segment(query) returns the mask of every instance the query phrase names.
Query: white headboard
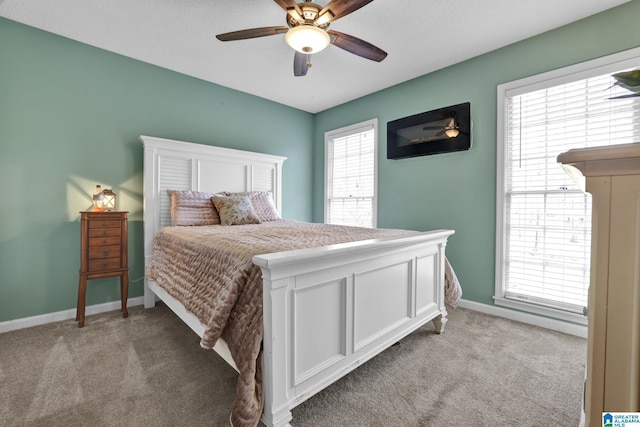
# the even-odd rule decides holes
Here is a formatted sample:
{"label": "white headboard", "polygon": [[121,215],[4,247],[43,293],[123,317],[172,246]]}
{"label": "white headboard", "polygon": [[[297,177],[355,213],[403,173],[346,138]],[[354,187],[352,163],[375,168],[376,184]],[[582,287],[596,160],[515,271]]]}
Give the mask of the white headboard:
{"label": "white headboard", "polygon": [[282,165],[286,157],[251,152],[140,135],[139,140],[144,144],[144,173],[143,196],[145,255],[145,266],[151,257],[153,238],[159,229],[170,224],[170,200],[167,189],[199,191],[212,193],[224,191],[269,191],[273,193],[276,207],[281,213],[282,201],[281,187],[282,183]]}

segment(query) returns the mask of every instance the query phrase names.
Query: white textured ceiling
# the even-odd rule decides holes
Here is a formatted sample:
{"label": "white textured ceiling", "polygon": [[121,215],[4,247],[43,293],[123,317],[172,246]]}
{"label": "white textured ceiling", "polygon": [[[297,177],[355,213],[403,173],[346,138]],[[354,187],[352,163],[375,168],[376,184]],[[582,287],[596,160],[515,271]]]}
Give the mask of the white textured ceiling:
{"label": "white textured ceiling", "polygon": [[[313,66],[305,77],[293,77],[293,50],[287,46],[282,35],[222,43],[215,38],[216,34],[248,28],[285,25],[285,13],[273,0],[0,0],[0,16],[152,64],[268,99],[306,111],[315,113],[583,18],[624,3],[630,0],[376,0],[351,14],[332,23],[330,28],[365,40],[388,52],[388,57],[380,63],[366,60],[333,46],[313,56]],[[317,0],[318,4],[325,5],[328,0]]]}

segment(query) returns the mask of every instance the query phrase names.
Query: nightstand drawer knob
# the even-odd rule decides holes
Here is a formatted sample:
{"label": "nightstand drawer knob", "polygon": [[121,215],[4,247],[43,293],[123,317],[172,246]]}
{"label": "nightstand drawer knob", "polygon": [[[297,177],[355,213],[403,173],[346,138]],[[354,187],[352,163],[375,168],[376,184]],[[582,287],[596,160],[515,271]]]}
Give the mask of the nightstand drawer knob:
{"label": "nightstand drawer knob", "polygon": [[103,256],[107,257],[109,255],[109,251],[103,251]]}
{"label": "nightstand drawer knob", "polygon": [[106,236],[110,233],[109,232],[105,230],[103,233],[104,236]]}
{"label": "nightstand drawer knob", "polygon": [[104,222],[102,225],[106,227],[109,226],[109,222]]}

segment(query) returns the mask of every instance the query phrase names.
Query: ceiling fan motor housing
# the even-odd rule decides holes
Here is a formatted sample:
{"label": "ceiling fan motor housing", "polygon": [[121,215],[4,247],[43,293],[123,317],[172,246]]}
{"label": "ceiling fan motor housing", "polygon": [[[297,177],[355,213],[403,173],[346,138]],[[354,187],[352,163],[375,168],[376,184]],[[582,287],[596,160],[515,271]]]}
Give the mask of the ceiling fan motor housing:
{"label": "ceiling fan motor housing", "polygon": [[[298,52],[306,54],[310,54],[319,52],[324,49],[330,44],[331,40],[326,30],[329,25],[329,21],[333,15],[328,11],[321,16],[322,7],[310,1],[298,3],[296,8],[287,8],[287,23],[290,28],[286,34],[285,39],[288,45]],[[321,26],[318,24],[324,21]]]}
{"label": "ceiling fan motor housing", "polygon": [[319,14],[323,8],[321,6],[310,1],[306,1],[297,4],[298,8],[291,8],[287,9],[287,15],[286,20],[289,27],[295,27],[299,25],[310,24],[324,29],[324,28],[328,27],[330,19],[334,16],[330,11],[326,11],[323,15],[321,20]]}

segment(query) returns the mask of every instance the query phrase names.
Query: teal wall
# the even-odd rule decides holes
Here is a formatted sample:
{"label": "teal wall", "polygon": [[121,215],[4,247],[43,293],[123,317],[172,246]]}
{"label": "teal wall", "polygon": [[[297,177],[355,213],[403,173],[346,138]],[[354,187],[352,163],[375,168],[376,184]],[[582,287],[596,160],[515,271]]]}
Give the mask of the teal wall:
{"label": "teal wall", "polygon": [[[256,97],[127,58],[0,18],[0,322],[20,318],[75,308],[80,262],[79,211],[91,207],[91,192],[98,183],[118,193],[119,207],[130,212],[129,254],[130,278],[135,281],[143,276],[142,181],[142,146],[136,138],[141,134],[288,156],[284,165],[283,216],[293,219],[311,221],[312,155],[313,115]],[[87,293],[87,305],[119,300],[118,279],[90,280]],[[142,296],[142,280],[131,283],[130,297]]]}
{"label": "teal wall", "polygon": [[[640,13],[640,0],[635,0],[618,8],[314,115],[149,65],[0,18],[0,322],[75,308],[79,263],[79,211],[90,207],[90,194],[96,183],[115,189],[122,208],[130,211],[130,264],[132,281],[143,277],[142,218],[142,147],[136,137],[143,134],[287,156],[285,172],[283,214],[286,218],[321,222],[323,218],[323,132],[376,117],[380,125],[379,194],[379,226],[425,230],[435,228],[456,229],[446,250],[464,287],[466,299],[491,305],[494,286],[496,123],[496,85],[640,45],[640,27],[635,23]],[[386,123],[390,120],[470,100],[473,120],[473,146],[470,151],[400,160],[386,160]],[[119,299],[117,279],[89,281],[87,304],[94,304]],[[130,297],[142,296],[142,280],[131,285]],[[260,129],[261,138],[256,140],[255,129]]]}
{"label": "teal wall", "polygon": [[[640,26],[636,23],[640,14],[640,1],[635,0],[622,6],[578,22],[415,79],[317,114],[315,118],[314,153],[314,221],[323,221],[323,202],[324,132],[375,117],[379,118],[378,227],[422,230],[445,228],[456,230],[447,247],[447,254],[463,286],[465,299],[492,305],[495,283],[495,224],[497,85],[620,51],[640,46]],[[398,160],[386,160],[386,125],[387,121],[467,101],[471,103],[473,147],[468,151]]]}

